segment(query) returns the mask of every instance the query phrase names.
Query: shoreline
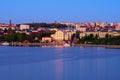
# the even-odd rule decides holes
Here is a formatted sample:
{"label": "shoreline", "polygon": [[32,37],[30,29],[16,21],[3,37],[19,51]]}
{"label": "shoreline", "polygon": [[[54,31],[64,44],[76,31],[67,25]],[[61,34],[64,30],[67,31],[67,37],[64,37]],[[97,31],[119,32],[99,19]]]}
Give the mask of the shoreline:
{"label": "shoreline", "polygon": [[89,47],[102,47],[114,49],[120,49],[120,45],[107,45],[95,44],[75,44],[75,46],[76,46]]}
{"label": "shoreline", "polygon": [[58,42],[54,43],[28,43],[14,42],[9,43],[7,42],[3,42],[5,43],[0,43],[0,45],[5,46],[11,46],[15,47],[15,46],[28,47],[63,47],[61,46],[66,47],[70,47],[70,44],[66,43],[56,43]]}
{"label": "shoreline", "polygon": [[58,46],[62,47],[60,46],[66,47],[75,46],[88,47],[102,47],[114,49],[120,49],[120,45],[108,45],[94,44],[71,44],[73,45],[68,44],[71,46],[64,46],[65,43],[25,43],[17,42],[14,42],[10,43],[4,43],[5,44],[3,45],[3,43],[1,43],[0,44],[1,45],[5,46],[19,46],[28,47],[26,46],[31,47],[60,47]]}

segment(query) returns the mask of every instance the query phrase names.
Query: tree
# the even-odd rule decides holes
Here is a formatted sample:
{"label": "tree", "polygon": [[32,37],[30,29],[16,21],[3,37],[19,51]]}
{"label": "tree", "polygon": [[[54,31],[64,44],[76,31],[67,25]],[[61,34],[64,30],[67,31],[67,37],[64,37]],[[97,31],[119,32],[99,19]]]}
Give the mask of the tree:
{"label": "tree", "polygon": [[100,38],[99,37],[96,33],[95,38],[96,39]]}

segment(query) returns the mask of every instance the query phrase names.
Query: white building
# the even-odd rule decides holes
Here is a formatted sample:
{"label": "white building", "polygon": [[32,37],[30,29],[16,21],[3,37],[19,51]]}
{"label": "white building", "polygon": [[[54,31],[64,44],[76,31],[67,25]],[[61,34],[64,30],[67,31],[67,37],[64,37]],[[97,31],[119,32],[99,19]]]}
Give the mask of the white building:
{"label": "white building", "polygon": [[30,29],[30,26],[25,24],[21,24],[20,26],[20,30],[25,30]]}
{"label": "white building", "polygon": [[87,28],[85,27],[80,27],[75,30],[82,32],[86,32]]}

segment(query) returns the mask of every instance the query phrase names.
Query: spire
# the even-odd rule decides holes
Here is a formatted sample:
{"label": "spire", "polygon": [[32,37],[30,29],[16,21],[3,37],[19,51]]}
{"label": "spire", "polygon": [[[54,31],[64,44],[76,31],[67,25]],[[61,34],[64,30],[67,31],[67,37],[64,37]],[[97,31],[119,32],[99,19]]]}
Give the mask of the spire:
{"label": "spire", "polygon": [[9,23],[9,27],[13,26],[12,25],[12,20],[10,19]]}

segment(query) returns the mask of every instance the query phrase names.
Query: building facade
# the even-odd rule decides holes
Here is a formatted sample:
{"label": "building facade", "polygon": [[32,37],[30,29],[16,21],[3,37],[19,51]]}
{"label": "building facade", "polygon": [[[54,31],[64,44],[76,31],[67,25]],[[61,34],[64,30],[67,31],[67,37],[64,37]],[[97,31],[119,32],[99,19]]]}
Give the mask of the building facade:
{"label": "building facade", "polygon": [[21,24],[20,26],[20,30],[25,30],[30,29],[30,26],[25,24]]}
{"label": "building facade", "polygon": [[59,41],[63,41],[64,39],[64,32],[63,32],[59,30],[55,32],[56,33],[50,36],[54,39],[52,40]]}

